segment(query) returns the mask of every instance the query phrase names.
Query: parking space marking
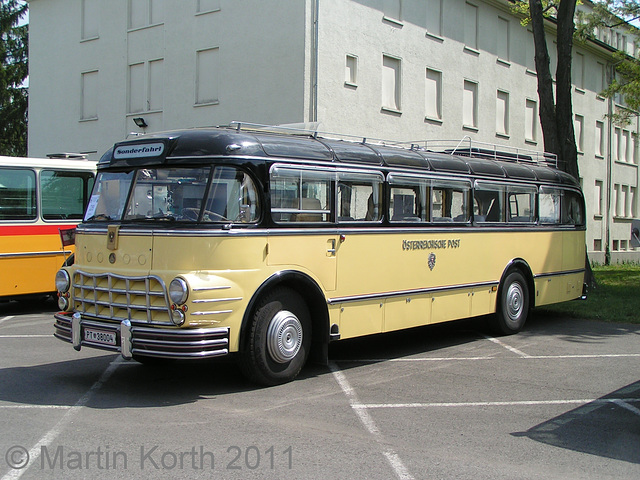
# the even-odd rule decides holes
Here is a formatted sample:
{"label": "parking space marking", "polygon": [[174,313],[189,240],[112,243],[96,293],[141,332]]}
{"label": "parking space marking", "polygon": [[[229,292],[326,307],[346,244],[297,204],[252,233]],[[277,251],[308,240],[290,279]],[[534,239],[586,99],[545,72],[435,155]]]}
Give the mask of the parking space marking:
{"label": "parking space marking", "polygon": [[402,461],[395,451],[389,447],[385,445],[382,435],[366,408],[362,408],[362,406],[355,391],[351,386],[343,373],[334,362],[330,362],[329,366],[335,379],[348,399],[351,406],[361,422],[369,433],[374,437],[376,441],[383,449],[383,454],[391,466],[398,478],[402,480],[413,480],[414,478],[407,469]]}
{"label": "parking space marking", "polygon": [[621,407],[632,412],[633,413],[639,416],[640,416],[640,410],[629,403],[627,402],[636,400],[638,399],[615,399],[610,401]]}
{"label": "parking space marking", "polygon": [[87,405],[93,394],[101,388],[108,380],[118,367],[122,360],[118,357],[110,363],[101,376],[79,400],[73,406],[68,408],[67,412],[63,416],[52,429],[45,433],[28,452],[29,463],[24,469],[13,469],[3,476],[1,480],[17,480],[33,465],[40,456],[43,446],[48,447],[60,434],[73,418],[83,407]]}
{"label": "parking space marking", "polygon": [[53,335],[40,334],[26,335],[22,335],[17,334],[13,335],[0,335],[0,339],[3,338],[51,338],[52,336]]}
{"label": "parking space marking", "polygon": [[72,408],[71,406],[55,405],[0,405],[0,409],[68,409]]}
{"label": "parking space marking", "polygon": [[15,316],[11,315],[13,316],[7,316],[5,317],[0,319],[0,324],[4,323],[4,322],[9,320],[15,317]]}
{"label": "parking space marking", "polygon": [[[609,398],[595,398],[593,399],[553,400],[536,400],[514,401],[492,401],[478,402],[445,402],[423,403],[374,404],[359,404],[353,408],[361,409],[412,408],[430,408],[437,407],[441,408],[464,407],[489,407],[496,406],[500,407],[509,406],[534,406],[541,405],[604,404],[613,403],[627,409],[633,409],[634,413],[640,414],[640,410],[629,404],[640,402],[640,398],[611,399]],[[627,406],[621,405],[623,402]]]}
{"label": "parking space marking", "polygon": [[523,358],[529,358],[529,355],[509,345],[494,337],[489,336],[484,334],[481,334],[484,338],[510,351]]}
{"label": "parking space marking", "polygon": [[[503,358],[491,356],[484,356],[482,357],[429,357],[407,358],[383,358],[361,359],[335,359],[334,361],[338,363],[361,363],[365,364],[370,363],[395,362],[416,362],[457,361],[501,360]],[[527,355],[520,358],[533,359],[576,359],[619,358],[640,357],[640,353],[623,353],[619,354],[580,354],[558,355]]]}

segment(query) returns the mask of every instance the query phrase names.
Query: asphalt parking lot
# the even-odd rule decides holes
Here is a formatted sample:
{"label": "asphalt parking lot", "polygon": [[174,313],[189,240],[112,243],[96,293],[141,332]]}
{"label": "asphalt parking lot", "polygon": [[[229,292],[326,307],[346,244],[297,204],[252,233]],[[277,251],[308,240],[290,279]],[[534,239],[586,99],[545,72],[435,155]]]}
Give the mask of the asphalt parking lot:
{"label": "asphalt parking lot", "polygon": [[573,479],[640,478],[640,327],[534,315],[520,335],[496,338],[485,332],[482,321],[465,321],[333,344],[330,367],[309,366],[294,383],[271,388],[257,388],[243,379],[235,365],[227,360],[198,365],[179,363],[157,369],[122,360],[116,355],[84,348],[80,353],[52,336],[52,303],[32,302],[25,304],[0,304],[0,480],[23,478],[254,478],[303,479],[328,478],[361,479]]}

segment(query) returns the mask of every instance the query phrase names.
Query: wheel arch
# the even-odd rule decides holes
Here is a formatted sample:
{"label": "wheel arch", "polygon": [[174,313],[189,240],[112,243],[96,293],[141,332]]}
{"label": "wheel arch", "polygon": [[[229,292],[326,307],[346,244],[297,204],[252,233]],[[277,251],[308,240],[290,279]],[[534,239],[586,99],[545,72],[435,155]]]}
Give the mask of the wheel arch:
{"label": "wheel arch", "polygon": [[307,305],[312,325],[312,345],[309,360],[324,365],[328,364],[329,322],[329,316],[327,302],[322,290],[315,280],[305,273],[293,270],[280,271],[267,279],[256,289],[249,302],[243,316],[240,332],[240,352],[244,351],[247,343],[247,331],[250,327],[252,318],[255,312],[259,299],[269,291],[277,287],[287,287],[299,294]]}
{"label": "wheel arch", "polygon": [[535,307],[535,287],[533,273],[528,263],[523,258],[516,258],[511,260],[504,269],[500,279],[498,290],[498,298],[500,298],[504,284],[504,280],[512,271],[517,270],[522,274],[526,281],[529,292],[529,312]]}

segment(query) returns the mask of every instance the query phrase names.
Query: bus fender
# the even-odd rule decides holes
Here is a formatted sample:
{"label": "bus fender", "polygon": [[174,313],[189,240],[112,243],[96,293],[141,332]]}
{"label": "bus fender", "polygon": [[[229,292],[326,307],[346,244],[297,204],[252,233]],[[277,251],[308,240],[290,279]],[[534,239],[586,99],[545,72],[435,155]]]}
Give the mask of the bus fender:
{"label": "bus fender", "polygon": [[498,299],[504,283],[505,278],[512,270],[516,269],[520,271],[526,280],[530,294],[529,305],[530,310],[534,308],[535,304],[535,287],[533,278],[533,274],[529,265],[523,258],[515,258],[508,263],[504,269],[500,279],[498,293]]}
{"label": "bus fender", "polygon": [[270,290],[278,286],[285,286],[297,292],[304,300],[308,307],[312,322],[312,346],[309,361],[323,365],[328,365],[329,321],[327,302],[322,290],[315,280],[305,273],[293,270],[284,270],[276,273],[268,278],[256,289],[245,310],[240,331],[240,351],[245,351],[247,338],[247,331],[250,327],[258,300]]}

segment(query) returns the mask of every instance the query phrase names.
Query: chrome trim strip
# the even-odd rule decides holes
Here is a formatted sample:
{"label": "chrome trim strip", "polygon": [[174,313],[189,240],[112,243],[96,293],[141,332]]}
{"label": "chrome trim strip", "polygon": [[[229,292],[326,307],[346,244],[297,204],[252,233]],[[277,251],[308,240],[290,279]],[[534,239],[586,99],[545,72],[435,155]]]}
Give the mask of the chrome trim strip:
{"label": "chrome trim strip", "polygon": [[587,270],[585,268],[581,269],[580,269],[564,271],[545,273],[538,274],[534,275],[534,279],[550,277],[558,276],[562,276],[576,274],[583,273]]}
{"label": "chrome trim strip", "polygon": [[230,301],[238,301],[242,300],[242,297],[236,297],[234,298],[229,298],[209,299],[202,299],[194,300],[191,302],[195,304],[206,303],[212,303]]}
{"label": "chrome trim strip", "polygon": [[449,286],[434,287],[428,288],[405,290],[392,292],[358,295],[343,297],[339,297],[327,299],[327,303],[331,305],[369,300],[377,300],[402,296],[411,295],[422,295],[432,293],[440,293],[448,291],[462,290],[472,288],[491,287],[496,286],[500,283],[496,281],[497,282],[483,282]]}
{"label": "chrome trim strip", "polygon": [[56,251],[29,252],[11,253],[6,253],[0,254],[0,258],[14,258],[35,257],[47,256],[56,255],[54,256],[63,255],[69,255],[74,252],[65,250],[65,251],[60,250]]}
{"label": "chrome trim strip", "polygon": [[200,287],[191,289],[195,292],[198,291],[198,292],[203,291],[223,290],[232,288],[230,287],[232,286],[215,286],[211,287]]}
{"label": "chrome trim strip", "polygon": [[191,315],[196,316],[214,315],[231,313],[234,311],[232,310],[221,310],[219,311],[202,311],[192,312]]}

